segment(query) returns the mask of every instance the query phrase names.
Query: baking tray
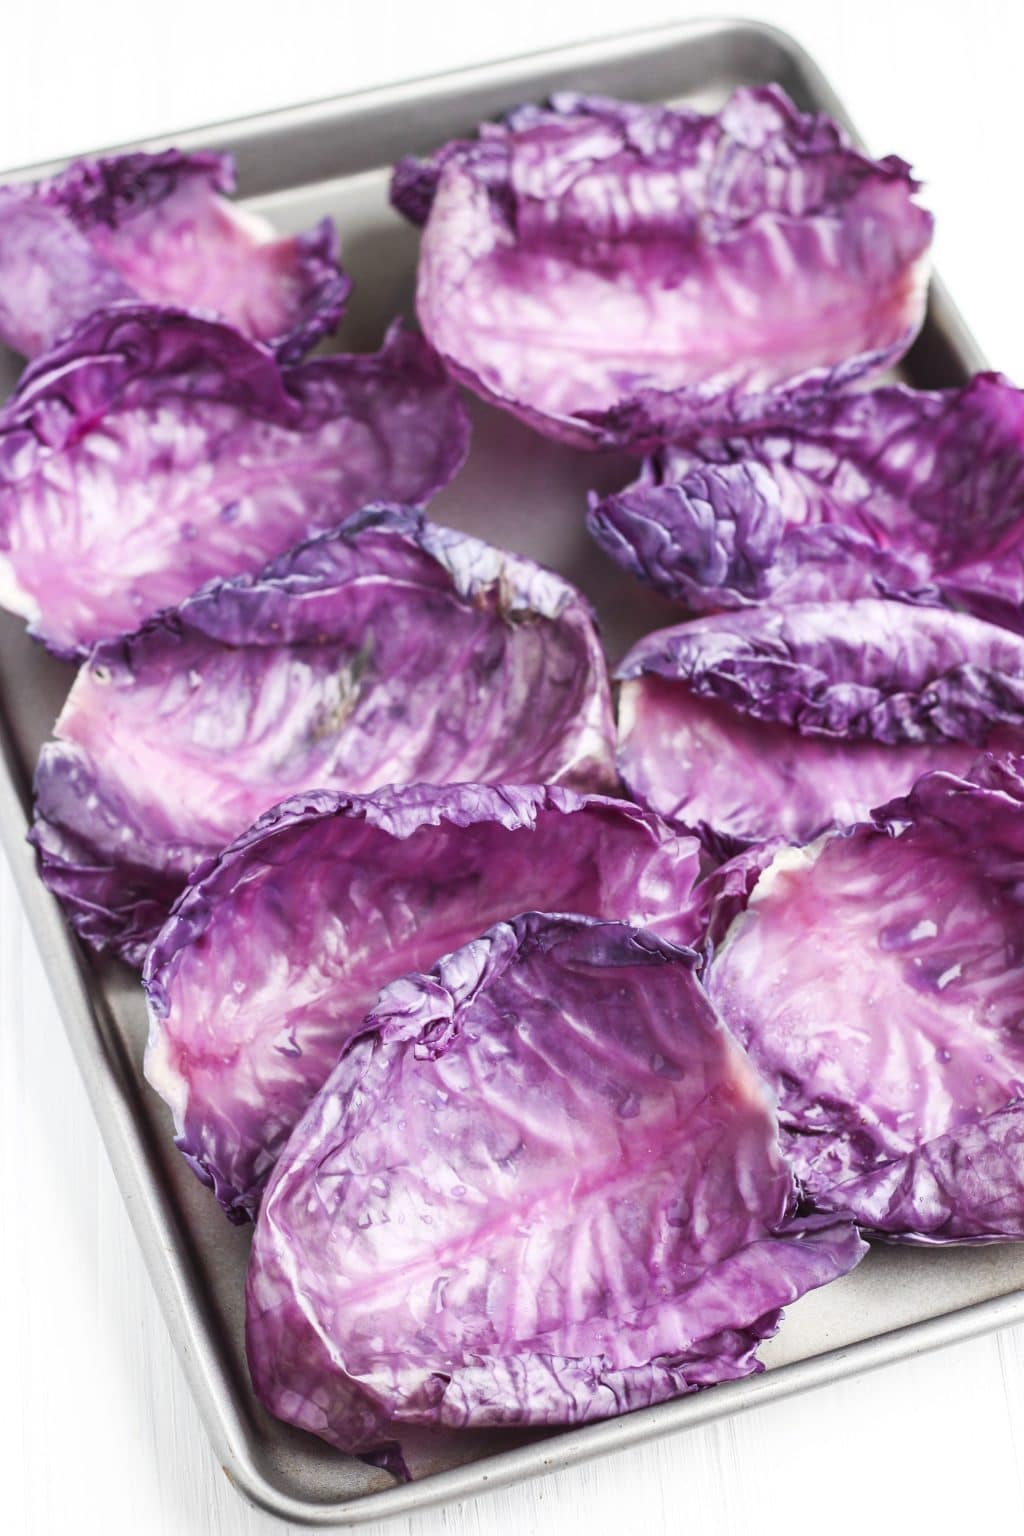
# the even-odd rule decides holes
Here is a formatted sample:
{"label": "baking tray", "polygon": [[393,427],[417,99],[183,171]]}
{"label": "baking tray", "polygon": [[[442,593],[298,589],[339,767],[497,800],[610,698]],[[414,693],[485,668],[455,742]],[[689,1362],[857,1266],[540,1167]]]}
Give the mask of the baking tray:
{"label": "baking tray", "polygon": [[[1024,1244],[944,1251],[875,1249],[853,1274],[793,1305],[778,1336],[762,1349],[766,1373],[618,1419],[566,1432],[403,1434],[415,1480],[406,1486],[265,1415],[250,1392],[242,1342],[242,1282],[250,1236],[229,1224],[172,1146],[170,1116],[140,1076],[146,1019],[139,984],[125,968],[84,953],[39,881],[25,840],[32,769],[71,680],[72,672],[27,639],[19,621],[2,614],[0,625],[0,832],[171,1335],[215,1449],[230,1479],[256,1504],[295,1523],[326,1526],[374,1521],[616,1450],[1024,1318]],[[737,85],[777,80],[804,109],[822,108],[852,127],[817,67],[791,39],[769,27],[737,21],[689,24],[619,37],[344,97],[149,142],[230,150],[237,158],[242,199],[290,231],[329,211],[337,219],[357,293],[339,344],[372,349],[395,311],[410,313],[418,236],[387,207],[388,166],[403,152],[424,151],[517,103],[563,87],[714,107]],[[473,401],[474,443],[468,466],[432,506],[437,518],[533,556],[564,571],[595,601],[612,656],[675,612],[600,556],[585,535],[581,513],[586,488],[613,488],[630,477],[624,459],[574,453],[530,433],[511,418]],[[901,373],[922,388],[959,384],[983,361],[939,284],[934,284],[925,328]],[[15,359],[0,353],[0,388],[14,385]]]}

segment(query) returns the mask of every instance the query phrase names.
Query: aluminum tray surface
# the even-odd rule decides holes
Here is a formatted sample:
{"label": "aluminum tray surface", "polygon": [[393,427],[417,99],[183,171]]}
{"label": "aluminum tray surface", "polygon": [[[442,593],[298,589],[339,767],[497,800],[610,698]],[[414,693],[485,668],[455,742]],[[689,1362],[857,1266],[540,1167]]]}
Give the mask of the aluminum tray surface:
{"label": "aluminum tray surface", "polygon": [[[243,1277],[250,1235],[229,1225],[172,1146],[170,1116],[140,1076],[146,1022],[140,986],[128,970],[83,953],[39,881],[25,840],[32,769],[71,681],[72,670],[29,641],[19,620],[0,614],[0,828],[75,1052],[170,1330],[218,1455],[231,1479],[253,1501],[282,1517],[314,1526],[371,1521],[613,1450],[1024,1317],[1024,1245],[939,1251],[876,1249],[853,1274],[793,1305],[778,1336],[761,1350],[767,1373],[605,1423],[546,1434],[450,1433],[403,1437],[415,1481],[406,1486],[267,1416],[252,1397],[243,1350]],[[356,294],[339,345],[373,349],[394,312],[410,313],[418,235],[388,208],[389,165],[403,152],[422,152],[519,102],[565,87],[715,108],[736,85],[778,81],[804,109],[823,108],[851,125],[818,70],[789,38],[763,26],[736,22],[691,24],[564,49],[153,141],[230,150],[237,156],[241,196],[285,230],[302,228],[327,211],[337,220]],[[467,468],[432,506],[436,518],[537,558],[570,576],[596,604],[613,660],[635,638],[669,620],[672,610],[601,557],[584,532],[582,513],[587,488],[614,488],[630,477],[627,460],[574,453],[531,433],[511,418],[473,401],[474,442]],[[902,371],[922,388],[957,384],[982,364],[976,348],[936,284],[924,330]],[[12,387],[18,371],[14,359],[0,352],[0,388]]]}

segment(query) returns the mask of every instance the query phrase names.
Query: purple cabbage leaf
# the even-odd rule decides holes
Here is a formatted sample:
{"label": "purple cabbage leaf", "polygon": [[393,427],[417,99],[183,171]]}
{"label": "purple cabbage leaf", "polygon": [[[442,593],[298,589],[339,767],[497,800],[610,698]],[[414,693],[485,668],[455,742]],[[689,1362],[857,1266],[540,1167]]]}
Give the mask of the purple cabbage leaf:
{"label": "purple cabbage leaf", "polygon": [[74,325],[110,304],[143,302],[185,309],[231,324],[251,339],[269,344],[284,362],[294,362],[340,322],[351,284],[339,268],[337,235],[329,218],[301,235],[280,237],[265,220],[228,202],[236,180],[231,156],[208,152],[185,154],[173,149],[157,153],[130,153],[102,159],[79,159],[48,180],[0,187],[0,339],[31,358],[44,351]]}
{"label": "purple cabbage leaf", "polygon": [[738,608],[764,602],[783,604],[875,596],[948,603],[1017,630],[1024,630],[1024,394],[999,375],[979,374],[963,389],[923,393],[896,385],[843,395],[779,397],[768,410],[752,405],[719,433],[706,432],[689,447],[669,448],[646,463],[637,482],[620,493],[592,501],[589,525],[600,546],[624,568],[696,613]]}
{"label": "purple cabbage leaf", "polygon": [[554,787],[418,786],[357,798],[320,791],[286,801],[195,874],[149,954],[145,974],[152,1022],[145,1073],[173,1109],[179,1146],[234,1220],[255,1213],[263,1186],[297,1120],[327,1077],[383,985],[475,937],[491,922],[546,901],[559,909],[643,923],[673,940],[688,940],[695,931],[689,898],[699,865],[699,846],[628,803]]}
{"label": "purple cabbage leaf", "polygon": [[272,1412],[349,1452],[391,1453],[403,1425],[444,1425],[463,1429],[576,1423],[616,1415],[759,1370],[756,1347],[777,1329],[784,1304],[852,1269],[865,1250],[851,1223],[796,1220],[793,1179],[780,1154],[774,1114],[760,1078],[723,1027],[692,972],[693,954],[628,925],[532,913],[498,925],[421,974],[388,986],[294,1135],[273,1177],[257,1224],[247,1283],[247,1350],[256,1393]]}
{"label": "purple cabbage leaf", "polygon": [[831,118],[801,114],[777,86],[738,90],[717,114],[562,93],[546,108],[522,106],[500,124],[483,124],[476,140],[450,142],[428,160],[402,160],[393,177],[392,200],[422,231],[416,307],[423,330],[463,383],[552,437],[579,446],[647,447],[688,436],[703,422],[731,416],[745,396],[785,386],[813,390],[840,386],[894,362],[908,347],[923,320],[932,220],[912,199],[917,187],[905,163],[893,156],[875,162],[857,151]]}
{"label": "purple cabbage leaf", "polygon": [[315,537],[254,576],[213,584],[129,637],[96,646],[82,667],[37,767],[35,829],[42,873],[84,938],[138,965],[192,869],[284,798],[311,788],[363,794],[384,785],[417,782],[549,782],[596,790],[615,789],[614,726],[605,662],[589,607],[569,583],[529,561],[395,507],[358,513],[338,530]]}
{"label": "purple cabbage leaf", "polygon": [[704,975],[712,1000],[777,1094],[785,1151],[805,1193],[820,1212],[848,1212],[866,1231],[890,1240],[930,1245],[1024,1238],[1024,1042],[1019,1029],[1024,1003],[1024,759],[982,759],[963,776],[938,771],[922,777],[908,794],[874,813],[874,822],[826,836],[805,849],[786,849],[767,865]]}
{"label": "purple cabbage leaf", "polygon": [[985,745],[1001,751],[1024,749],[1024,638],[962,613],[866,597],[853,602],[809,603],[784,609],[770,605],[705,617],[654,633],[638,643],[619,666],[619,767],[630,794],[676,824],[698,830],[717,853],[775,836],[804,843],[827,827],[862,821],[873,806],[908,789],[917,777],[930,769],[964,770]]}
{"label": "purple cabbage leaf", "polygon": [[58,654],[82,653],[96,641],[134,630],[155,612],[177,605],[209,579],[254,572],[311,533],[334,527],[347,515],[374,501],[423,504],[458,472],[468,448],[467,416],[435,353],[419,338],[395,324],[377,354],[328,357],[283,370],[266,350],[228,327],[164,309],[138,308],[98,314],[28,370],[0,418],[0,602],[29,619],[33,632]]}

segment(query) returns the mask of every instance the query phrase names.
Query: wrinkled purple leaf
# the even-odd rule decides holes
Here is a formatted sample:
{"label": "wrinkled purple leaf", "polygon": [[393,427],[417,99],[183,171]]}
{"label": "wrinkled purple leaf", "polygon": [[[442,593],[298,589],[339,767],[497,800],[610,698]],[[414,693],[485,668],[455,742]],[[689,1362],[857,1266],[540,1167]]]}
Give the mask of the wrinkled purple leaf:
{"label": "wrinkled purple leaf", "polygon": [[792,1178],[779,1153],[776,1124],[762,1084],[713,1011],[691,971],[693,956],[640,929],[533,913],[499,925],[440,962],[428,975],[411,975],[387,988],[293,1137],[272,1181],[257,1225],[247,1285],[247,1348],[256,1393],[272,1412],[348,1451],[380,1451],[404,1425],[510,1426],[576,1423],[621,1413],[758,1370],[757,1344],[779,1326],[781,1306],[854,1267],[864,1250],[851,1225],[795,1222]]}
{"label": "wrinkled purple leaf", "polygon": [[158,153],[130,153],[109,158],[77,160],[49,180],[0,187],[0,339],[31,358],[46,349],[72,326],[107,305],[122,301],[172,305],[230,323],[251,339],[268,343],[285,362],[294,362],[339,323],[351,285],[339,268],[337,236],[329,218],[302,235],[278,237],[268,222],[231,204],[226,197],[235,187],[233,158],[209,152],[184,154],[174,149]]}
{"label": "wrinkled purple leaf", "polygon": [[692,892],[689,905],[690,934],[689,942],[702,957],[702,967],[706,965],[739,913],[745,909],[751,892],[765,869],[782,849],[790,846],[784,837],[773,837],[744,848],[707,870]]}
{"label": "wrinkled purple leaf", "polygon": [[924,776],[906,798],[876,813],[876,822],[779,854],[762,875],[708,969],[709,994],[778,1096],[787,1158],[819,1210],[849,1212],[868,1230],[892,1240],[934,1244],[1024,1237],[1024,1046],[1019,1027],[1024,1005],[1024,785],[1018,760],[978,765],[966,779],[940,772]]}
{"label": "wrinkled purple leaf", "polygon": [[614,727],[604,658],[588,606],[571,585],[537,565],[400,509],[374,509],[282,556],[258,577],[213,584],[129,638],[97,646],[81,669],[37,769],[35,838],[43,875],[84,937],[139,964],[190,871],[285,797],[309,788],[362,794],[385,784],[420,782],[548,782],[598,790],[615,789]]}
{"label": "wrinkled purple leaf", "polygon": [[627,803],[549,787],[419,786],[358,798],[322,792],[299,796],[272,811],[217,859],[197,871],[148,957],[145,976],[152,1014],[146,1074],[174,1110],[179,1146],[235,1220],[255,1212],[263,1185],[298,1118],[327,1077],[382,985],[478,935],[490,922],[545,901],[559,909],[640,922],[678,940],[696,932],[688,900],[698,867],[698,846]]}
{"label": "wrinkled purple leaf", "polygon": [[[139,830],[131,825],[130,808],[100,785],[74,749],[49,742],[42,749],[36,777],[36,811],[28,837],[36,849],[39,877],[58,898],[76,933],[95,950],[114,952],[135,968],[141,968],[147,950],[183,886],[182,876],[162,871],[159,861],[167,851],[154,845],[140,848]],[[121,827],[134,845],[133,853],[117,847]],[[79,836],[74,827],[89,819],[89,837]]]}
{"label": "wrinkled purple leaf", "polygon": [[603,500],[592,499],[589,527],[603,549],[625,569],[699,613],[769,601],[779,604],[884,595],[956,605],[1017,630],[1024,628],[1024,395],[997,374],[979,374],[965,389],[923,393],[898,386],[819,398],[779,397],[768,411],[752,405],[719,434],[707,432],[688,449],[668,449],[646,464],[636,485]]}
{"label": "wrinkled purple leaf", "polygon": [[484,124],[476,141],[452,141],[427,161],[403,160],[396,169],[391,197],[401,212],[423,227],[416,306],[423,329],[462,382],[549,435],[578,446],[649,446],[687,436],[703,422],[730,416],[747,394],[785,385],[817,390],[842,385],[893,362],[907,349],[923,318],[932,220],[912,199],[917,184],[896,156],[874,162],[855,150],[832,119],[801,114],[777,86],[738,90],[718,115],[562,93],[547,108],[523,107],[501,124]]}
{"label": "wrinkled purple leaf", "polygon": [[767,606],[703,618],[649,635],[632,650],[619,667],[619,767],[631,794],[677,824],[698,829],[718,852],[775,835],[804,842],[829,826],[853,823],[930,769],[964,770],[984,745],[1003,750],[1024,748],[1024,639],[968,615],[876,599],[779,607]]}
{"label": "wrinkled purple leaf", "polygon": [[465,413],[436,356],[422,340],[394,325],[377,355],[325,357],[287,370],[231,328],[167,310],[132,308],[97,315],[27,371],[0,418],[0,599],[30,620],[34,632],[58,653],[84,651],[95,641],[134,629],[159,609],[175,606],[208,579],[256,571],[310,533],[332,527],[352,511],[378,500],[422,504],[451,479],[464,461],[469,436]]}

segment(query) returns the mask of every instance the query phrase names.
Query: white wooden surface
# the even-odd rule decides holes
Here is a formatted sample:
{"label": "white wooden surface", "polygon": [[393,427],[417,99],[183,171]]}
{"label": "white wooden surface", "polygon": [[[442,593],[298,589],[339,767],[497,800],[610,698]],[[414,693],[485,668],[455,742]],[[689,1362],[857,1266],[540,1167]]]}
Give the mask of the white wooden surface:
{"label": "white wooden surface", "polygon": [[[742,9],[791,30],[816,54],[876,152],[899,151],[925,176],[938,221],[937,257],[948,283],[992,361],[1024,383],[1020,161],[1024,7],[1019,0],[776,0],[775,4],[631,0],[279,0],[47,1],[10,0],[0,11],[0,165],[12,165],[644,24]],[[272,1536],[287,1529],[244,1505],[214,1462],[171,1349],[9,877],[0,866],[0,1465],[0,1530],[24,1536]],[[704,1536],[772,1536],[808,1526],[839,1536],[868,1522],[878,1531],[1022,1530],[1024,1518],[1024,1329],[973,1342],[565,1474],[387,1526],[417,1536],[559,1536],[692,1531]]]}

